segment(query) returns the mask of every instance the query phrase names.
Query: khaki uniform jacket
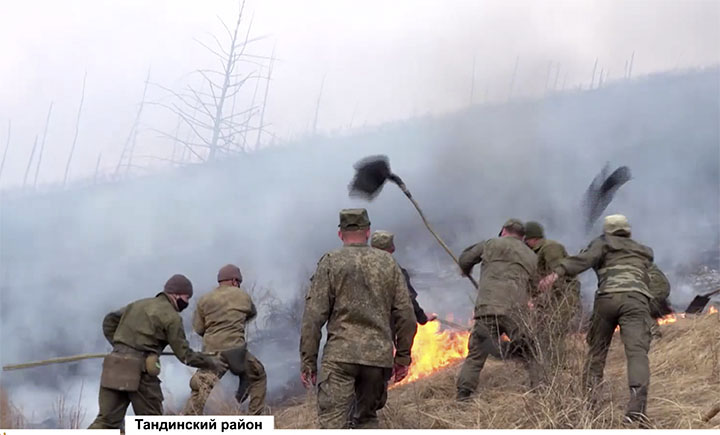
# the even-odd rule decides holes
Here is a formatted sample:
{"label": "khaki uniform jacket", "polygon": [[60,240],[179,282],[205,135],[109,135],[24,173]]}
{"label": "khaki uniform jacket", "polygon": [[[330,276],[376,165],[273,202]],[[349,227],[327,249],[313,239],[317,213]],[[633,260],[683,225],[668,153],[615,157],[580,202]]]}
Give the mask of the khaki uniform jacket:
{"label": "khaki uniform jacket", "polygon": [[[300,354],[303,371],[316,371],[318,354],[322,333],[322,328],[327,322],[327,340],[323,352],[323,360],[380,367],[392,367],[394,362],[408,366],[411,361],[411,349],[417,326],[404,276],[391,254],[364,244],[350,244],[324,255],[319,262],[306,297],[301,330]],[[394,319],[397,342],[396,352],[393,359],[393,346],[392,319]]]}
{"label": "khaki uniform jacket", "polygon": [[220,286],[199,298],[193,317],[193,328],[197,334],[203,337],[203,351],[208,352],[218,352],[242,346],[246,342],[245,331],[245,326],[247,322],[255,317],[257,312],[250,295],[240,288],[231,286]]}
{"label": "khaki uniform jacket", "polygon": [[648,288],[650,284],[649,270],[653,260],[653,253],[652,249],[639,243],[628,237],[604,234],[594,240],[582,251],[578,255],[565,258],[555,270],[558,276],[575,276],[590,268],[595,270],[598,281],[597,294],[621,292],[639,292],[652,299],[652,295]]}
{"label": "khaki uniform jacket", "polygon": [[[565,248],[561,243],[548,239],[543,239],[532,249],[536,254],[538,258],[538,274],[539,278],[545,277],[553,272],[564,258],[569,257]],[[579,298],[580,284],[578,280],[573,277],[568,276],[563,279],[559,279],[553,287],[552,292],[556,297],[562,297],[564,292],[566,296]],[[568,291],[573,294],[567,294]]]}
{"label": "khaki uniform jacket", "polygon": [[464,250],[459,259],[460,267],[464,273],[469,274],[475,264],[482,263],[481,268],[478,293],[475,309],[475,316],[512,314],[513,310],[527,308],[527,304],[537,282],[537,255],[520,240],[508,236],[486,240],[471,246]]}
{"label": "khaki uniform jacket", "polygon": [[103,320],[103,332],[106,338],[112,345],[123,344],[141,352],[149,352],[160,354],[166,346],[170,345],[174,354],[182,363],[194,367],[206,367],[209,363],[208,358],[194,351],[190,348],[184,331],[182,319],[172,303],[165,293],[160,293],[153,298],[142,299],[131,303],[122,309],[108,314]]}
{"label": "khaki uniform jacket", "polygon": [[544,277],[553,272],[553,271],[559,264],[561,260],[568,256],[567,252],[563,245],[553,240],[547,239],[541,239],[541,241],[532,249],[538,257],[538,273],[540,277]]}

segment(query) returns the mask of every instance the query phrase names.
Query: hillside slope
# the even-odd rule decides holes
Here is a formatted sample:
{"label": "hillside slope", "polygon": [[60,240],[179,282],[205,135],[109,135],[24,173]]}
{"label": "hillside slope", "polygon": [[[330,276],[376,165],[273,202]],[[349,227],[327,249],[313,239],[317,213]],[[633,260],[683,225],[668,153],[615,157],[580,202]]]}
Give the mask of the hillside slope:
{"label": "hillside slope", "polygon": [[[460,367],[457,365],[424,379],[390,390],[387,406],[380,413],[382,428],[623,428],[622,418],[628,394],[626,380],[625,360],[618,333],[616,333],[606,367],[606,381],[601,393],[602,406],[594,412],[589,410],[579,387],[580,372],[585,349],[583,337],[577,334],[569,339],[570,348],[567,367],[552,380],[548,388],[542,391],[528,392],[526,373],[520,363],[489,360],[482,374],[479,391],[472,403],[458,404],[454,399],[454,380]],[[720,428],[720,415],[706,423],[702,421],[702,414],[720,399],[720,316],[712,314],[693,318],[680,319],[675,323],[662,326],[663,337],[653,341],[650,356],[652,377],[648,413],[655,428]],[[315,398],[309,395],[301,403],[274,411],[277,428],[317,428]]]}

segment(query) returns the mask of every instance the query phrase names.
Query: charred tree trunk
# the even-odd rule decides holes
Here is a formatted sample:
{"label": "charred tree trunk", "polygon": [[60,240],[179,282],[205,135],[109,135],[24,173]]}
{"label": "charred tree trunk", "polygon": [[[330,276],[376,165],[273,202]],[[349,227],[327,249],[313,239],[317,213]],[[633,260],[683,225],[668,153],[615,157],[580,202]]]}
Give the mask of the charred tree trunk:
{"label": "charred tree trunk", "polygon": [[69,156],[67,162],[64,175],[63,182],[62,186],[65,187],[68,179],[70,167],[74,153],[77,142],[79,132],[79,128],[85,94],[87,72],[85,72],[83,80],[82,92],[79,106],[77,115],[75,128],[75,132]]}
{"label": "charred tree trunk", "polygon": [[268,70],[268,75],[264,94],[263,103],[261,110],[257,136],[255,145],[256,149],[260,146],[261,138],[262,133],[264,128],[264,119],[268,96],[275,58],[275,45],[272,52]]}
{"label": "charred tree trunk", "polygon": [[23,181],[23,187],[22,185],[23,190],[25,189],[27,185],[27,181],[30,171],[38,143],[38,136],[36,135],[28,162],[24,176]]}
{"label": "charred tree trunk", "polygon": [[48,112],[44,129],[43,135],[39,152],[38,161],[36,168],[33,185],[34,190],[36,188],[43,156],[44,152],[45,143],[47,135],[47,132],[51,116],[53,106],[53,102],[51,102]]}
{"label": "charred tree trunk", "polygon": [[146,95],[150,77],[151,70],[148,69],[141,100],[128,136],[123,146],[120,158],[115,169],[115,175],[118,175],[124,159],[127,153],[126,176],[127,176],[129,170],[132,165],[132,160],[136,142],[137,131],[139,124],[146,100]]}
{"label": "charred tree trunk", "polygon": [[317,135],[317,126],[318,120],[321,101],[325,81],[326,77],[326,74],[324,74],[322,79],[321,84],[316,103],[315,113],[312,131],[313,135]]}
{"label": "charred tree trunk", "polygon": [[0,163],[0,180],[2,177],[2,175],[6,160],[9,148],[11,136],[11,120],[8,120],[8,124],[7,137],[5,151],[4,149],[2,161]]}

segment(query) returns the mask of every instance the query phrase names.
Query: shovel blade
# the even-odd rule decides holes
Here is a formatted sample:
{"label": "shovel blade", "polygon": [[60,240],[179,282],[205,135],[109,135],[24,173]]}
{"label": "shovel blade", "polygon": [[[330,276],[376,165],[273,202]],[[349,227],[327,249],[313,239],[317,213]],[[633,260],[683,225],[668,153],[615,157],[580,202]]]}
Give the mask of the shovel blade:
{"label": "shovel blade", "polygon": [[701,313],[704,309],[710,300],[710,297],[699,295],[698,294],[691,302],[685,311],[688,314],[694,314]]}

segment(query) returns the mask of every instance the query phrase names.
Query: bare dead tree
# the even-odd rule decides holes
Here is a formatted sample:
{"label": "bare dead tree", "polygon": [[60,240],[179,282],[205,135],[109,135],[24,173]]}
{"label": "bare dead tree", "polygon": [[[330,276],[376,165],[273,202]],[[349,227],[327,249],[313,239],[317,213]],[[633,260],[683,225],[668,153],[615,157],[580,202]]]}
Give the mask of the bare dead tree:
{"label": "bare dead tree", "polygon": [[316,103],[315,114],[314,118],[312,131],[313,135],[315,135],[317,131],[317,126],[322,95],[324,87],[325,80],[326,78],[326,74],[324,74],[323,77],[317,99]]}
{"label": "bare dead tree", "polygon": [[[264,122],[265,110],[267,105],[267,101],[269,92],[269,88],[272,76],[273,68],[275,60],[275,46],[274,44],[268,68],[268,73],[264,95],[263,102],[261,109],[260,116],[259,127],[257,133],[256,143],[255,145],[256,149],[259,147],[264,126]],[[254,106],[254,96],[252,106]],[[250,119],[248,117],[248,122]]]}
{"label": "bare dead tree", "polygon": [[592,74],[591,81],[589,89],[592,90],[595,82],[595,78],[598,62],[598,58],[596,58],[595,61]]}
{"label": "bare dead tree", "polygon": [[38,143],[38,136],[36,135],[28,162],[24,176],[23,181],[23,190],[26,188],[28,175],[29,175],[32,164],[37,147]]}
{"label": "bare dead tree", "polygon": [[476,60],[476,56],[474,54],[473,59],[472,73],[471,80],[471,85],[469,103],[472,107],[472,105],[474,101],[475,79]]}
{"label": "bare dead tree", "polygon": [[173,136],[175,138],[173,142],[172,149],[171,160],[174,161],[176,160],[177,150],[178,141],[177,139],[179,134],[180,128],[182,125],[182,120],[178,115],[178,120]]}
{"label": "bare dead tree", "polygon": [[100,152],[98,156],[98,158],[96,164],[93,180],[93,185],[97,184],[97,180],[99,172],[100,165],[102,156],[102,152]]}
{"label": "bare dead tree", "polygon": [[10,143],[11,135],[11,120],[8,120],[8,124],[7,137],[5,151],[4,149],[2,161],[0,163],[0,179],[2,176],[3,170],[5,165],[6,159],[8,152]]}
{"label": "bare dead tree", "polygon": [[146,103],[146,98],[147,90],[150,79],[151,71],[149,67],[145,81],[141,100],[139,104],[138,109],[129,133],[123,146],[120,157],[115,169],[115,176],[117,177],[124,161],[127,160],[125,166],[127,175],[132,164],[132,159],[136,143],[138,128],[143,110]]}
{"label": "bare dead tree", "polygon": [[508,95],[508,101],[510,101],[513,95],[517,74],[519,62],[519,56],[517,56],[510,85],[510,87]]}
{"label": "bare dead tree", "polygon": [[53,106],[53,102],[51,102],[49,108],[44,129],[43,135],[39,152],[38,161],[34,177],[33,187],[34,189],[37,187],[37,183],[43,156],[44,152],[45,143],[47,135],[47,133]]}
{"label": "bare dead tree", "polygon": [[548,64],[547,72],[546,76],[545,85],[545,92],[547,92],[549,88],[549,84],[552,71],[553,61],[550,61]]}
{"label": "bare dead tree", "polygon": [[354,107],[348,127],[348,128],[350,131],[353,127],[355,118],[357,113],[358,108],[358,104],[357,101]]}
{"label": "bare dead tree", "polygon": [[63,188],[66,185],[69,173],[71,163],[76,145],[79,132],[79,128],[83,105],[84,101],[86,84],[87,71],[86,71],[83,78],[83,83],[81,97],[77,115],[75,128],[75,132],[70,152],[66,166],[63,181]]}
{"label": "bare dead tree", "polygon": [[[164,136],[176,141],[183,146],[200,161],[214,161],[220,152],[230,153],[244,150],[241,144],[246,143],[245,135],[259,128],[250,125],[249,119],[258,115],[259,109],[253,105],[247,109],[236,111],[234,105],[235,98],[247,83],[263,78],[255,68],[262,68],[269,58],[247,52],[249,46],[265,37],[250,38],[252,23],[251,17],[246,30],[242,31],[245,15],[245,0],[241,0],[235,26],[231,29],[220,17],[219,19],[228,40],[224,45],[216,35],[210,35],[212,43],[195,40],[219,62],[221,69],[198,69],[193,73],[201,78],[203,84],[201,87],[189,85],[180,93],[159,85],[158,86],[173,95],[175,101],[171,103],[154,103],[166,108],[176,114],[182,121],[183,125],[191,131],[192,137],[186,140],[173,135],[159,132]],[[251,71],[243,71],[242,64],[252,65]]]}

